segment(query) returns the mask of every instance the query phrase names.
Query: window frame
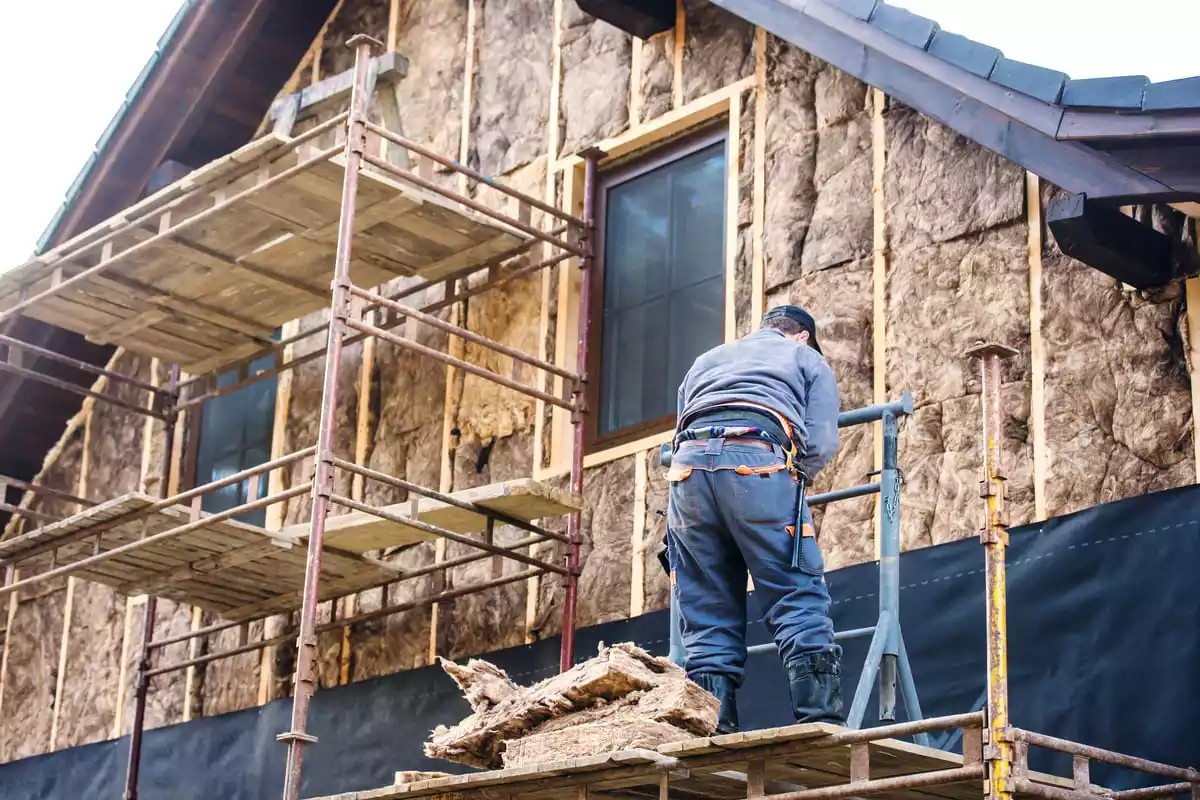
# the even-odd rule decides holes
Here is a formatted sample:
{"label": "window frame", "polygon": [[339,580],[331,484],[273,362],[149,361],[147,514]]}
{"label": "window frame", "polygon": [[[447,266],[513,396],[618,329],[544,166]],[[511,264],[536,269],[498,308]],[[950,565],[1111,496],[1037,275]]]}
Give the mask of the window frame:
{"label": "window frame", "polygon": [[[588,380],[585,393],[588,412],[585,416],[584,450],[594,452],[626,444],[674,427],[678,415],[674,412],[603,434],[599,434],[599,419],[604,311],[606,214],[608,192],[612,189],[717,144],[724,144],[724,169],[727,178],[731,162],[729,126],[727,119],[721,119],[661,144],[601,171],[597,177],[595,213],[595,255],[590,290],[587,370]],[[728,180],[723,180],[720,201],[723,219],[721,251],[723,262],[730,244],[728,240]],[[722,319],[728,312],[728,275],[722,269]],[[723,327],[720,339],[725,340]]]}

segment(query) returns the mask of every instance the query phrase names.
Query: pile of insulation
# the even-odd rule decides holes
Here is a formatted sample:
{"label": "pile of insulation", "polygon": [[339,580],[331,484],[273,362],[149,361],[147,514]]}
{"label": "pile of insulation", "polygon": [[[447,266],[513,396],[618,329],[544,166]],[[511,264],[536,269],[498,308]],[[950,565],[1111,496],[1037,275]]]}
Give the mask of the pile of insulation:
{"label": "pile of insulation", "polygon": [[656,657],[628,642],[601,648],[597,656],[528,688],[514,684],[504,671],[486,661],[471,659],[464,667],[441,658],[442,666],[461,688],[474,713],[452,727],[439,726],[425,746],[426,756],[486,769],[520,766],[633,748],[653,748],[664,743],[711,735],[715,730],[719,704],[713,696],[687,678],[683,670],[663,658]]}

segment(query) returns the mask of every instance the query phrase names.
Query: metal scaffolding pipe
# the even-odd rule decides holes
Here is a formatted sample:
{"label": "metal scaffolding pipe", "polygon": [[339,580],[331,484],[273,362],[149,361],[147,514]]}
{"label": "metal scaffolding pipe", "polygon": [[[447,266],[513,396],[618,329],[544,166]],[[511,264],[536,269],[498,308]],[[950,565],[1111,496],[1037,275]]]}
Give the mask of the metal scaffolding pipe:
{"label": "metal scaffolding pipe", "polygon": [[579,376],[554,364],[541,360],[518,349],[501,343],[418,310],[407,307],[374,292],[351,285],[349,289],[351,295],[367,300],[373,305],[385,307],[405,317],[410,317],[457,337],[490,349],[537,368],[572,381],[579,380]]}
{"label": "metal scaffolding pipe", "polygon": [[872,780],[852,782],[844,784],[761,796],[758,800],[832,800],[956,783],[982,778],[985,770],[982,764],[967,766]]}
{"label": "metal scaffolding pipe", "polygon": [[565,212],[497,181],[459,162],[441,155],[417,143],[372,122],[368,121],[366,125],[367,129],[393,143],[485,184],[530,206],[568,223],[582,227],[584,223]]}
{"label": "metal scaffolding pipe", "polygon": [[8,345],[69,366],[78,370],[101,377],[106,377],[112,380],[116,380],[153,393],[162,397],[166,394],[161,388],[135,378],[70,357],[58,352],[37,346],[19,339],[6,335],[0,334],[0,344]]}
{"label": "metal scaffolding pipe", "polygon": [[427,190],[434,192],[467,208],[490,217],[507,226],[513,228],[548,244],[562,249],[580,257],[585,255],[583,250],[574,245],[559,239],[536,227],[512,218],[462,194],[445,188],[412,172],[397,167],[384,160],[368,154],[363,154],[363,160],[372,166],[393,176]]}
{"label": "metal scaffolding pipe", "polygon": [[87,387],[82,386],[4,361],[0,361],[0,371],[8,372],[26,378],[34,380],[76,394],[105,402],[115,406],[147,416],[162,420],[167,416],[163,413],[95,391]]}
{"label": "metal scaffolding pipe", "polygon": [[556,406],[571,410],[571,404],[555,396],[512,380],[502,375],[449,355],[440,351],[396,335],[376,326],[370,325],[351,319],[345,319],[344,324],[351,328],[377,337],[396,345],[422,354],[463,371],[486,379],[498,384]]}
{"label": "metal scaffolding pipe", "polygon": [[1092,760],[1115,765],[1147,773],[1189,782],[1200,782],[1200,770],[1178,767],[1047,735],[1013,727],[1011,733],[1015,741],[1024,742],[1031,746],[1039,747],[1073,755],[1082,756]]}
{"label": "metal scaffolding pipe", "polygon": [[355,464],[344,459],[334,457],[334,466],[373,480],[436,500],[461,509],[474,512],[512,526],[538,534],[544,537],[564,542],[568,541],[566,536],[546,529],[502,512],[497,511],[427,488],[415,483]]}
{"label": "metal scaffolding pipe", "polygon": [[329,500],[334,504],[369,514],[398,524],[415,528],[430,534],[485,551],[491,554],[505,557],[552,572],[564,575],[569,575],[568,569],[511,551],[505,548],[460,534],[411,518],[398,515],[361,503],[340,495],[331,494]]}

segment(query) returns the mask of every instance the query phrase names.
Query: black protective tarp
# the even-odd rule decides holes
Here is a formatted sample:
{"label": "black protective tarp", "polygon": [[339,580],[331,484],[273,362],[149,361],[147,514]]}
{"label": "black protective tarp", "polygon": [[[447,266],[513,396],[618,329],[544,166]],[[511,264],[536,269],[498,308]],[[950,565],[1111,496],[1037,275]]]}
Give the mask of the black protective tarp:
{"label": "black protective tarp", "polygon": [[[1200,592],[1193,574],[1200,563],[1200,487],[1194,486],[1114,503],[1012,531],[1008,563],[1011,720],[1017,726],[1174,764],[1200,764]],[[459,769],[423,758],[420,747],[435,724],[455,722],[469,711],[450,679],[434,666],[317,693],[310,714],[310,730],[322,740],[305,754],[304,795],[361,790],[389,784],[396,769]],[[984,685],[983,549],[974,538],[908,553],[901,557],[901,618],[925,716],[957,713],[981,707]],[[146,735],[141,796],[145,800],[244,800],[279,797],[285,750],[273,737],[288,728],[289,700],[258,708],[149,731]],[[0,798],[119,798],[129,743],[122,739],[0,765]],[[752,658],[739,700],[745,727],[765,727],[790,723],[782,672],[773,654]],[[830,573],[834,618],[839,630],[873,624],[878,605],[876,565],[866,564]],[[667,651],[667,614],[661,612],[579,631],[576,653],[586,659],[601,642],[634,641],[661,655]],[[558,643],[556,639],[487,656],[523,684],[547,677],[557,669]],[[1154,780],[1094,764],[1092,780],[1118,789]],[[866,641],[848,644],[844,682],[848,703],[865,655]],[[1033,768],[1069,774],[1070,759],[1035,750]],[[958,739],[938,739],[940,746],[958,750]],[[765,639],[761,624],[753,625],[753,642]]]}

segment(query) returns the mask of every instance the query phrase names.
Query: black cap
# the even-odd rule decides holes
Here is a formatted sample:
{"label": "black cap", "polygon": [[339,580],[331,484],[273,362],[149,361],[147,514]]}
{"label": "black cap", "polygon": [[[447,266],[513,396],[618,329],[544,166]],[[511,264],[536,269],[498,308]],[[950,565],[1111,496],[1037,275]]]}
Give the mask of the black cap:
{"label": "black cap", "polygon": [[774,318],[785,317],[797,323],[809,333],[809,346],[823,355],[818,341],[815,321],[812,315],[799,306],[791,305],[783,305],[772,308],[764,315],[763,322]]}

